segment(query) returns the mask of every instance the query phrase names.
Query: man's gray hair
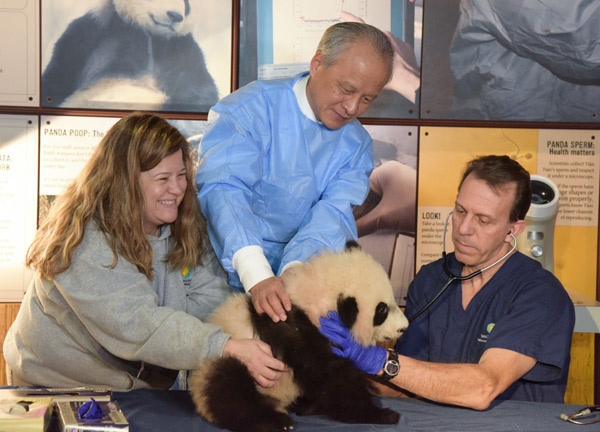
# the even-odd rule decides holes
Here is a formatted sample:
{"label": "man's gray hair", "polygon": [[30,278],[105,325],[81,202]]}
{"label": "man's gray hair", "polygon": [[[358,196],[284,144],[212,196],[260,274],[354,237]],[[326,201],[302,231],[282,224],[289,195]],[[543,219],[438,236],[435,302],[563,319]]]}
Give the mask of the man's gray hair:
{"label": "man's gray hair", "polygon": [[324,65],[328,68],[337,62],[341,54],[342,54],[354,44],[362,41],[370,43],[376,52],[389,63],[389,73],[388,82],[392,75],[394,50],[387,36],[380,30],[375,27],[368,24],[353,22],[342,22],[333,25],[326,29],[317,48],[317,52],[321,52],[323,56]]}

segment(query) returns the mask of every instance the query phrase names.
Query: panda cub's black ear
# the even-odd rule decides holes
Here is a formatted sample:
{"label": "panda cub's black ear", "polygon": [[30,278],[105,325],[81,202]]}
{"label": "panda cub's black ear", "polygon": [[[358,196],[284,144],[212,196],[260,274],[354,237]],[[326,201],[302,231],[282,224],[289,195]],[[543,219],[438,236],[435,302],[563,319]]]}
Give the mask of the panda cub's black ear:
{"label": "panda cub's black ear", "polygon": [[346,251],[350,251],[354,249],[361,249],[360,245],[355,241],[354,240],[350,240],[346,242],[345,249]]}

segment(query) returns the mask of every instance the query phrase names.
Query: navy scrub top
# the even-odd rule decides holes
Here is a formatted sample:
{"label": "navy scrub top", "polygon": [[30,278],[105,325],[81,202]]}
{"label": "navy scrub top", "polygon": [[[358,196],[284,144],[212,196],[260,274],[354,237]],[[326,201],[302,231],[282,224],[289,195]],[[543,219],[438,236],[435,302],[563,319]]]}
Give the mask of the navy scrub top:
{"label": "navy scrub top", "polygon": [[[494,275],[473,298],[465,310],[462,305],[462,293],[460,281],[455,281],[430,309],[413,322],[398,341],[396,349],[400,354],[426,361],[444,363],[477,363],[485,350],[489,348],[502,348],[518,352],[536,359],[538,364],[497,398],[504,399],[563,403],[570,360],[571,339],[574,326],[574,308],[571,300],[559,281],[536,261],[517,251],[508,258]],[[442,261],[439,260],[422,267],[409,287],[405,314],[409,318],[413,316],[433,298],[449,278],[443,270]],[[462,264],[457,261],[452,253],[447,256],[451,272],[461,275]]]}

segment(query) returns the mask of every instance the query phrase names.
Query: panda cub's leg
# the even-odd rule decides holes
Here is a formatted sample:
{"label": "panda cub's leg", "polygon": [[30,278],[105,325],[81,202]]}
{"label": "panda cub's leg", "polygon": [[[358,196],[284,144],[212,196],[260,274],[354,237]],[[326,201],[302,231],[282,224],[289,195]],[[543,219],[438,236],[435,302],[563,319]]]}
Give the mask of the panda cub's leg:
{"label": "panda cub's leg", "polygon": [[370,382],[366,375],[355,367],[348,359],[339,357],[332,352],[330,343],[311,322],[303,310],[295,306],[288,313],[287,321],[275,323],[266,315],[251,314],[254,326],[261,339],[269,344],[275,356],[283,360],[294,372],[294,380],[300,389],[300,395],[289,408],[299,415],[324,415],[332,419],[346,423],[394,424],[399,421],[399,414],[391,409],[376,407],[370,390]]}
{"label": "panda cub's leg", "polygon": [[362,372],[355,368],[353,364],[346,359],[334,355],[323,362],[322,374],[316,387],[317,391],[310,394],[321,408],[322,413],[332,419],[346,423],[396,424],[400,417],[399,413],[388,408],[378,407],[375,403],[370,389],[372,385],[368,377]]}
{"label": "panda cub's leg", "polygon": [[221,357],[205,361],[200,368],[191,374],[189,385],[192,398],[199,414],[209,422],[217,426],[236,432],[272,432],[287,431],[293,429],[293,422],[289,415],[276,410],[276,401],[268,396],[262,394],[257,390],[254,380],[245,365],[234,357]]}

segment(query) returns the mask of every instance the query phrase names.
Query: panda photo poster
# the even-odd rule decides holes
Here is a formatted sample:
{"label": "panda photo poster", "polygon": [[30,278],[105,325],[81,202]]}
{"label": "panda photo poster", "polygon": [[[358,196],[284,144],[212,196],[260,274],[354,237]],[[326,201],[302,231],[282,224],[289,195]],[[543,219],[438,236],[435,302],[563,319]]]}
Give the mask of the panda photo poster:
{"label": "panda photo poster", "polygon": [[8,1],[0,1],[0,105],[17,106],[28,106],[35,107],[39,106],[39,22],[39,1]]}
{"label": "panda photo poster", "polygon": [[44,0],[42,4],[42,27],[41,106],[49,107],[197,112],[206,112],[231,90],[231,33],[232,1],[214,0],[193,1],[189,0],[92,0],[83,2],[74,0]]}
{"label": "panda photo poster", "polygon": [[374,169],[370,177],[370,190],[364,204],[353,209],[357,225],[358,242],[363,249],[382,265],[390,279],[397,305],[405,306],[408,287],[414,276],[415,231],[416,221],[417,146],[418,128],[414,126],[364,125],[373,140]]}
{"label": "panda photo poster", "polygon": [[[66,187],[75,179],[89,159],[96,147],[109,130],[119,119],[115,117],[48,116],[42,116],[40,130],[40,152],[38,218],[38,224],[42,223],[47,216],[50,207],[58,195],[62,194]],[[176,127],[194,148],[198,150],[199,143],[206,126],[206,120],[186,120],[168,119],[169,123]]]}
{"label": "panda photo poster", "polygon": [[599,122],[598,101],[600,97],[598,42],[600,38],[600,2],[595,0],[492,1],[428,0],[423,17],[424,27],[422,56],[421,119],[444,119],[484,121]]}

